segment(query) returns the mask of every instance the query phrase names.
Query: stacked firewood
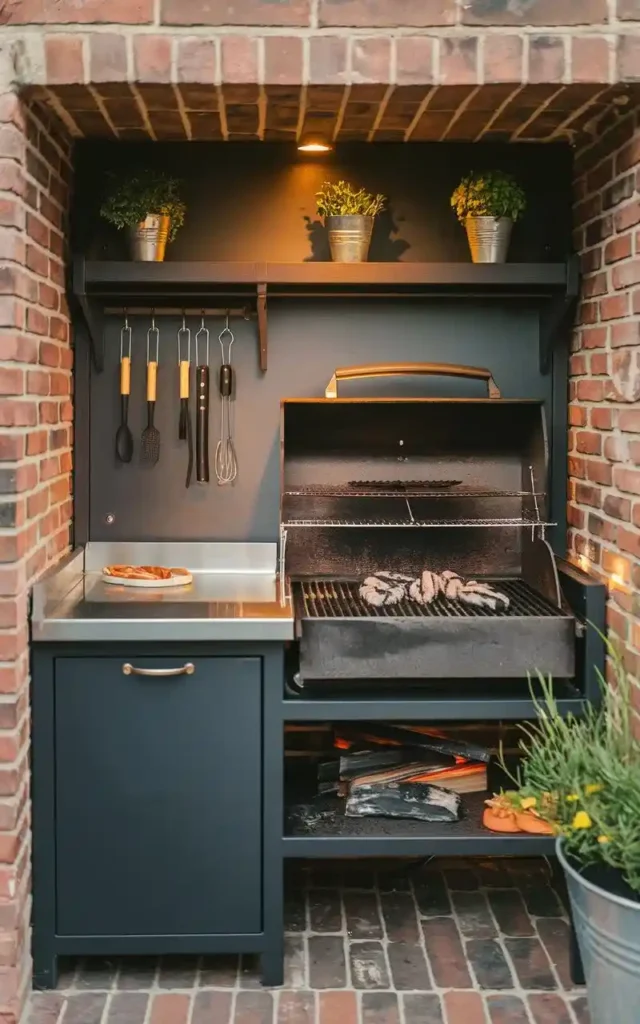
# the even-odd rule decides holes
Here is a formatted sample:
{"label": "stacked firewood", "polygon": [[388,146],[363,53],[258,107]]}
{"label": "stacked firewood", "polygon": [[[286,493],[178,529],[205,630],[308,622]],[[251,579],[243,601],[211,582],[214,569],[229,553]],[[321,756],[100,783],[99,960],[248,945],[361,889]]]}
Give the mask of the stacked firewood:
{"label": "stacked firewood", "polygon": [[341,727],[335,731],[334,744],[340,755],[335,759],[318,765],[318,788],[321,795],[333,793],[345,799],[345,815],[354,817],[371,816],[415,819],[425,821],[457,821],[461,815],[460,794],[487,790],[487,749],[459,740],[451,740],[431,728],[416,725],[406,726],[368,723]]}

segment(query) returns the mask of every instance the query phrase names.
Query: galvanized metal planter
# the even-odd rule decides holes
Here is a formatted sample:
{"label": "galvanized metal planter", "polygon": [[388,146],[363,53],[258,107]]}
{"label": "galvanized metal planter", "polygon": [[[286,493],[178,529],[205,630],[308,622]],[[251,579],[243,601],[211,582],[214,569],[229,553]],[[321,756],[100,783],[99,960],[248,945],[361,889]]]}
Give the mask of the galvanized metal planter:
{"label": "galvanized metal planter", "polygon": [[557,856],[565,872],[572,908],[574,923],[587,983],[590,1014],[593,1024],[637,1024],[640,1012],[640,903],[608,892],[586,879],[569,863],[564,854],[562,840],[558,839],[556,846]]}
{"label": "galvanized metal planter", "polygon": [[486,216],[467,216],[465,223],[473,263],[505,263],[513,224],[512,218],[502,217],[498,218]]}
{"label": "galvanized metal planter", "polygon": [[374,218],[370,216],[358,215],[346,215],[342,216],[330,216],[326,218],[332,261],[346,263],[366,261],[368,257]]}
{"label": "galvanized metal planter", "polygon": [[131,230],[132,250],[133,259],[137,261],[164,261],[171,220],[170,216],[165,215],[150,214]]}

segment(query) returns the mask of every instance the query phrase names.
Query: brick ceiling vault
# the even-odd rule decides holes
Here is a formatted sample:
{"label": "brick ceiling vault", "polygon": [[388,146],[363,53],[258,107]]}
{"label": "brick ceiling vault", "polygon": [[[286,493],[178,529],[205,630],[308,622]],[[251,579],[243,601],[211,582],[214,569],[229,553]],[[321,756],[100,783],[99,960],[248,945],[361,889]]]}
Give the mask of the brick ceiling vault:
{"label": "brick ceiling vault", "polygon": [[624,112],[638,100],[633,87],[587,84],[555,85],[551,84],[423,85],[395,86],[382,84],[312,85],[307,86],[242,84],[200,85],[194,83],[158,84],[97,83],[93,85],[54,85],[30,90],[33,99],[48,106],[63,121],[73,136],[134,141],[161,140],[295,141],[306,131],[320,132],[334,141],[549,141],[577,142],[597,134],[601,117],[608,111]]}
{"label": "brick ceiling vault", "polygon": [[[295,141],[303,132],[317,130],[337,141],[568,141],[579,144],[582,136],[597,136],[599,118],[607,111],[627,112],[640,96],[640,35],[615,26],[487,28],[461,24],[441,28],[305,26],[300,21],[274,28],[215,26],[169,27],[167,11],[175,9],[164,0],[165,21],[155,25],[52,25],[28,25],[14,32],[20,42],[23,92],[54,111],[74,137],[132,140],[228,140]],[[347,15],[357,0],[335,0],[326,9]],[[278,10],[301,16],[307,0],[277,6]],[[195,1],[181,0],[175,10],[193,11]],[[467,7],[443,3],[441,9],[464,11]],[[408,0],[393,0],[398,8],[413,7]],[[211,10],[214,6],[197,1],[198,10]],[[543,14],[549,18],[550,4],[545,0]],[[571,0],[574,7],[592,0]],[[113,0],[99,0],[106,10]],[[568,4],[555,0],[565,13]]]}

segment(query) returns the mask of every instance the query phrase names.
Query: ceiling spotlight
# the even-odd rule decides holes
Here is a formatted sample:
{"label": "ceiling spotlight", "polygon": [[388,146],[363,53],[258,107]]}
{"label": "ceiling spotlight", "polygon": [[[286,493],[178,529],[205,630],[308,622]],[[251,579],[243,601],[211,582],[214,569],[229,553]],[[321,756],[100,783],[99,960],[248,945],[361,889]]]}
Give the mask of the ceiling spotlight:
{"label": "ceiling spotlight", "polygon": [[332,149],[331,143],[326,137],[318,133],[305,133],[298,142],[298,150],[303,152],[316,153],[327,152]]}

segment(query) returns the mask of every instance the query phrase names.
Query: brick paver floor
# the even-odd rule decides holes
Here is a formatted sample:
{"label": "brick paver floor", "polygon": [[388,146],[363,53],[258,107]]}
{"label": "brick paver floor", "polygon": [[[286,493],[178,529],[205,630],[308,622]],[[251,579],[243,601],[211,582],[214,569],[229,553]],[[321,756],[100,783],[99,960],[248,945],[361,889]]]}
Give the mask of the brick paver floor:
{"label": "brick paver floor", "polygon": [[34,993],[26,1017],[27,1024],[589,1024],[584,990],[573,988],[569,975],[567,921],[561,884],[545,860],[436,860],[418,866],[405,861],[288,864],[287,881],[285,985],[276,991],[261,988],[256,958],[227,956],[104,959],[90,958],[64,963],[57,991]]}

